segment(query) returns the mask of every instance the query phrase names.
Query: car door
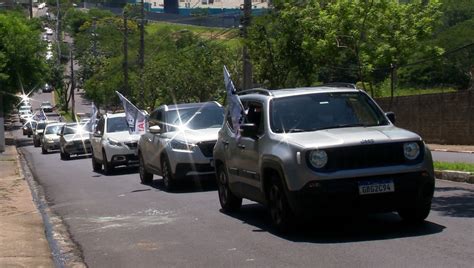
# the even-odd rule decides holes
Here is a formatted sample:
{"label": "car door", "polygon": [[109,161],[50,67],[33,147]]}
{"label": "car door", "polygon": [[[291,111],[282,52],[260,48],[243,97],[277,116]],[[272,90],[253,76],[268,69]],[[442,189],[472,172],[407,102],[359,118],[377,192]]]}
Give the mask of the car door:
{"label": "car door", "polygon": [[[159,140],[161,134],[156,134],[147,132],[142,140],[144,143],[142,154],[144,158],[145,163],[156,173],[160,170],[160,158],[159,156],[160,152],[159,147],[160,149]],[[163,132],[163,110],[159,109],[154,112],[150,115],[149,125],[150,127],[155,126],[159,126]]]}
{"label": "car door", "polygon": [[256,188],[260,188],[261,179],[259,167],[259,138],[264,134],[263,122],[263,104],[256,101],[247,101],[243,103],[246,112],[243,122],[255,124],[258,130],[257,137],[252,137],[240,136],[240,138],[236,140],[236,149],[234,152],[235,166],[238,170],[238,174],[241,181],[248,185]]}
{"label": "car door", "polygon": [[103,160],[102,151],[102,145],[101,145],[104,132],[105,128],[105,119],[103,116],[98,122],[94,132],[92,133],[91,138],[91,143],[93,151],[93,157],[101,161]]}

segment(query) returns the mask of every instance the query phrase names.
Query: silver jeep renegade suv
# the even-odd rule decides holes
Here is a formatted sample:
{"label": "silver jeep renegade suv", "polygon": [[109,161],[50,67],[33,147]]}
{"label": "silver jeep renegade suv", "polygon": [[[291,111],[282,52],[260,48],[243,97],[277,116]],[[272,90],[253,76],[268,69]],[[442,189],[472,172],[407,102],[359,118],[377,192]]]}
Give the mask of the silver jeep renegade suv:
{"label": "silver jeep renegade suv", "polygon": [[239,210],[243,197],[268,206],[272,223],[277,230],[284,231],[289,227],[293,217],[313,214],[334,215],[348,214],[356,212],[384,212],[397,211],[402,218],[409,222],[421,222],[429,215],[434,189],[434,174],[431,153],[417,134],[394,126],[395,117],[393,113],[384,114],[378,105],[362,90],[343,84],[316,87],[274,90],[254,89],[238,93],[245,110],[239,130],[233,129],[231,114],[226,111],[226,121],[220,131],[214,152],[219,198],[223,210],[227,212]]}

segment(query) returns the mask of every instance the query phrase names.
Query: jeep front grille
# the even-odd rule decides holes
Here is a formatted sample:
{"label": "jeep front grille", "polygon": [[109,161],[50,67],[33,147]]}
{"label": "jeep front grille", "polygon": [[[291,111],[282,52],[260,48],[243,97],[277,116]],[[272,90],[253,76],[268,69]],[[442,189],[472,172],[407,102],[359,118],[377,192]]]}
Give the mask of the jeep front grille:
{"label": "jeep front grille", "polygon": [[212,157],[213,155],[213,149],[216,143],[216,141],[210,141],[206,142],[202,142],[197,144],[204,156],[208,157]]}
{"label": "jeep front grille", "polygon": [[[417,159],[412,161],[408,160],[404,157],[403,146],[404,142],[400,143],[394,143],[378,144],[354,146],[349,147],[333,148],[324,149],[328,155],[328,162],[324,168],[316,170],[318,171],[327,172],[342,170],[368,168],[389,166],[407,164],[415,164],[421,162],[424,156],[424,146],[422,142],[419,142],[420,150],[420,154]],[[309,162],[309,160],[307,160],[308,167],[315,169]],[[309,152],[308,152],[305,159],[309,159]]]}

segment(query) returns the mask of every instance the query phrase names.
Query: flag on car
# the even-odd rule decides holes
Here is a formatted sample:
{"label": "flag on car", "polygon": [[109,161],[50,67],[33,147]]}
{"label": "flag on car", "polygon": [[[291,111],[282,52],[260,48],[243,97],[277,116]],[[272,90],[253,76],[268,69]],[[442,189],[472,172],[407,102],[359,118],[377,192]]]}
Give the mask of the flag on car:
{"label": "flag on car", "polygon": [[141,134],[145,133],[146,123],[146,114],[141,111],[127,99],[120,93],[117,90],[116,92],[122,102],[125,111],[126,117],[129,127],[129,129],[130,133],[137,134]]}
{"label": "flag on car", "polygon": [[236,93],[236,89],[231,79],[227,68],[224,65],[224,80],[226,88],[227,96],[227,108],[231,117],[232,124],[233,128],[237,133],[237,137],[241,136],[239,131],[243,116],[245,112],[242,104],[239,98]]}
{"label": "flag on car", "polygon": [[93,102],[92,101],[91,110],[91,116],[89,122],[86,123],[84,127],[86,129],[92,132],[95,131],[95,127],[97,119],[97,116],[98,110]]}
{"label": "flag on car", "polygon": [[33,117],[34,120],[38,121],[42,121],[47,120],[47,117],[43,110],[43,109],[38,110],[40,111],[35,112],[35,113]]}

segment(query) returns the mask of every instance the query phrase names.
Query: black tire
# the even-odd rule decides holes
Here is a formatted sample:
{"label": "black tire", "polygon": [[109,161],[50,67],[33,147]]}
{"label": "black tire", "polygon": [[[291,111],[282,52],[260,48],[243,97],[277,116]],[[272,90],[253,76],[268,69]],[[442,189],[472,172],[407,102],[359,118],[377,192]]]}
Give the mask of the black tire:
{"label": "black tire", "polygon": [[146,169],[143,158],[143,157],[140,153],[139,158],[139,173],[140,179],[142,184],[148,185],[152,183],[153,179],[153,174],[148,172]]}
{"label": "black tire", "polygon": [[92,154],[92,167],[94,172],[100,172],[102,169],[102,164],[99,162],[97,160],[94,156],[93,152]]}
{"label": "black tire", "polygon": [[224,212],[233,212],[238,211],[241,207],[242,203],[242,199],[234,195],[231,191],[229,187],[228,181],[228,177],[225,166],[223,165],[218,167],[216,177],[217,181],[219,201]]}
{"label": "black tire", "polygon": [[103,152],[103,170],[105,175],[109,175],[113,172],[114,166],[112,165],[107,160],[106,154],[104,150]]}
{"label": "black tire", "polygon": [[274,176],[271,183],[267,188],[268,204],[268,208],[270,215],[271,222],[276,231],[280,233],[285,233],[290,230],[294,220],[294,215],[288,203],[286,195],[283,187],[279,178]]}
{"label": "black tire", "polygon": [[161,158],[161,164],[162,174],[163,184],[165,188],[165,190],[169,192],[175,189],[175,185],[176,183],[174,174],[172,172],[170,164],[168,159],[166,155]]}
{"label": "black tire", "polygon": [[40,145],[39,139],[38,141],[35,137],[33,141],[34,143],[34,147],[39,147]]}
{"label": "black tire", "polygon": [[41,147],[42,153],[43,154],[47,154],[48,152],[48,150],[44,148],[44,146]]}
{"label": "black tire", "polygon": [[428,216],[430,212],[431,208],[431,203],[429,203],[406,208],[402,208],[398,210],[398,213],[401,218],[406,222],[412,224],[420,224],[424,222],[424,221]]}
{"label": "black tire", "polygon": [[66,160],[70,159],[70,155],[67,153],[60,151],[60,156],[61,160]]}

